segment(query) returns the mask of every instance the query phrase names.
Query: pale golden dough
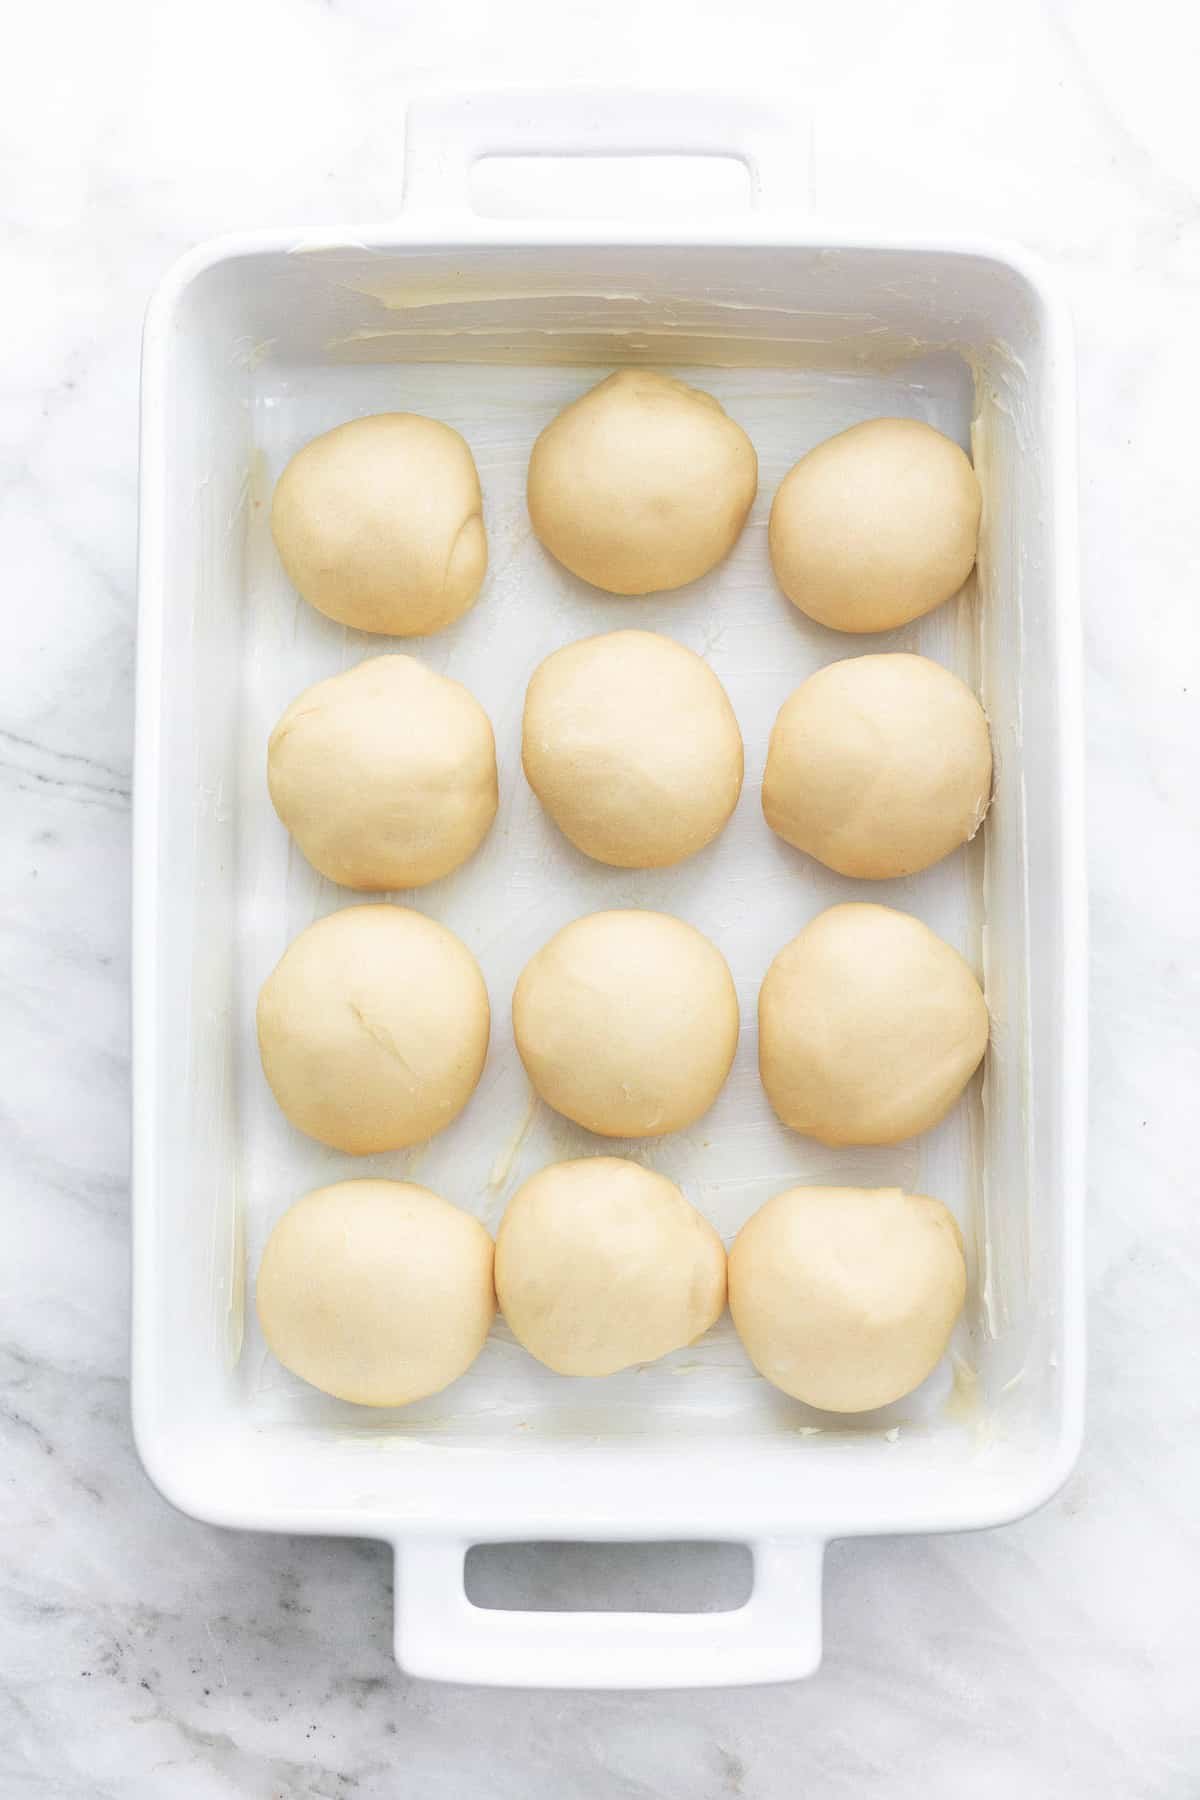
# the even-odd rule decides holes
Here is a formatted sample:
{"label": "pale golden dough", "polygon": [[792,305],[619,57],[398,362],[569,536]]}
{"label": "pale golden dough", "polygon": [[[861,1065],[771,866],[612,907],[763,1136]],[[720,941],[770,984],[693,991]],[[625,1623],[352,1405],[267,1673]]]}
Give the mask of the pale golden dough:
{"label": "pale golden dough", "polygon": [[981,505],[980,485],[968,458],[955,442],[920,421],[883,418],[856,425],[816,446],[795,465],[778,489],[770,514],[769,543],[774,572],[785,594],[803,613],[827,626],[853,633],[882,632],[935,609],[962,587],[975,561]]}
{"label": "pale golden dough", "polygon": [[630,596],[677,588],[705,574],[729,553],[744,524],[757,490],[757,457],[749,438],[710,394],[647,369],[625,369],[608,377],[561,412],[543,431],[534,445],[528,472],[527,499],[534,531],[545,547],[574,574],[607,591]]}
{"label": "pale golden dough", "polygon": [[297,936],[261,989],[257,1011],[258,1040],[265,1076],[283,1112],[297,1129],[337,1149],[356,1154],[397,1149],[425,1140],[450,1123],[470,1099],[484,1066],[491,1024],[487,991],[475,958],[448,928],[419,913],[384,903],[343,908],[316,922]]}
{"label": "pale golden dough", "polygon": [[774,958],[761,987],[759,1001],[759,1064],[762,1081],[774,1110],[785,1124],[828,1145],[893,1143],[918,1135],[939,1121],[958,1098],[985,1053],[989,1028],[988,1011],[974,975],[960,955],[916,918],[880,905],[851,903],[825,909]]}
{"label": "pale golden dough", "polygon": [[582,640],[555,652],[536,669],[526,694],[521,755],[526,776],[546,811],[572,843],[599,862],[625,868],[655,868],[680,862],[708,844],[719,833],[737,804],[743,777],[743,745],[737,721],[722,684],[703,659],[671,639],[646,631],[624,630]]}
{"label": "pale golden dough", "polygon": [[590,914],[565,926],[526,964],[513,995],[513,1024],[517,1047],[535,1089],[550,1106],[587,1129],[603,1136],[641,1138],[683,1129],[709,1110],[728,1074],[737,1044],[739,1016],[733,981],[723,957],[703,935],[682,921],[661,913],[631,909]]}
{"label": "pale golden dough", "polygon": [[351,1180],[311,1192],[287,1211],[271,1233],[260,1266],[256,1290],[257,1314],[269,1348],[283,1365],[325,1393],[366,1406],[404,1405],[440,1391],[467,1370],[481,1350],[495,1313],[492,1240],[480,1222],[424,1187],[386,1180]]}
{"label": "pale golden dough", "polygon": [[922,871],[974,836],[988,810],[993,760],[986,717],[971,691],[945,668],[916,654],[885,654],[846,659],[819,670],[797,688],[781,708],[772,731],[762,789],[762,805],[767,822],[782,838],[844,875],[870,879],[890,878]]}
{"label": "pale golden dough", "polygon": [[727,1259],[719,1236],[668,1178],[620,1158],[597,1157],[551,1165],[525,1182],[509,1204],[496,1239],[496,1279],[501,1311],[517,1339],[536,1359],[562,1375],[602,1376],[655,1359],[693,1342],[715,1322],[725,1305]]}
{"label": "pale golden dough", "polygon": [[487,569],[487,547],[478,474],[469,446],[455,430],[439,421],[410,413],[384,413],[349,422],[313,439],[291,459],[276,485],[271,512],[272,532],[287,575],[304,598],[327,617],[364,631],[403,637],[436,632],[460,617],[474,603]]}
{"label": "pale golden dough", "polygon": [[375,657],[309,688],[288,707],[273,730],[268,747],[268,783],[275,810],[311,864],[329,879],[350,888],[383,891],[421,886],[445,876],[469,858],[481,844],[496,816],[498,793],[494,736],[487,715],[466,688],[405,655]]}
{"label": "pale golden dough", "polygon": [[816,1408],[856,1414],[886,1405],[919,1387],[940,1360],[964,1301],[966,1281],[961,1235],[952,1216],[938,1200],[893,1189],[796,1188],[773,1197],[741,1228],[728,1257],[729,1303],[736,1329],[752,1362],[774,1386]]}

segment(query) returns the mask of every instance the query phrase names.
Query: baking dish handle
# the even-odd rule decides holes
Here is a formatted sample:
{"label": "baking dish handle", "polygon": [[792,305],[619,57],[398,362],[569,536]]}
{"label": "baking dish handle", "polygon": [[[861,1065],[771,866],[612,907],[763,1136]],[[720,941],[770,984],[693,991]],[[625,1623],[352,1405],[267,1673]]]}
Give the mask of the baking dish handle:
{"label": "baking dish handle", "polygon": [[583,89],[557,92],[497,91],[416,98],[408,105],[405,142],[404,201],[406,210],[470,212],[471,166],[487,156],[604,157],[659,156],[733,158],[747,167],[754,207],[797,207],[808,194],[809,141],[790,107],[758,98],[628,90],[614,91]]}
{"label": "baking dish handle", "polygon": [[736,1685],[797,1679],[813,1674],[820,1661],[823,1542],[812,1540],[761,1540],[751,1545],[755,1577],[749,1600],[735,1611],[706,1613],[516,1611],[479,1608],[468,1599],[464,1586],[465,1542],[411,1540],[396,1545],[395,1655],[404,1671],[422,1678],[483,1685],[559,1688],[677,1688]]}

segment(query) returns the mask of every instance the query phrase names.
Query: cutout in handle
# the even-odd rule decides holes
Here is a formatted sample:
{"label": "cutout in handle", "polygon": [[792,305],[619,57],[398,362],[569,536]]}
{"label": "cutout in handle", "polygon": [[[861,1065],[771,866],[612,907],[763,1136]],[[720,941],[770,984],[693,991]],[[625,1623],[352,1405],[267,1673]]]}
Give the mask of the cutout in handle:
{"label": "cutout in handle", "polygon": [[469,170],[469,200],[474,213],[487,218],[566,218],[577,219],[655,215],[674,220],[745,216],[755,203],[751,170],[739,156],[705,152],[698,156],[637,152],[624,155],[485,154]]}
{"label": "cutout in handle", "polygon": [[517,1541],[471,1545],[465,1559],[465,1587],[468,1601],[481,1609],[560,1612],[613,1611],[689,1614],[738,1610],[748,1602],[754,1586],[754,1560],[747,1544],[724,1541],[610,1542],[560,1540],[535,1542]]}

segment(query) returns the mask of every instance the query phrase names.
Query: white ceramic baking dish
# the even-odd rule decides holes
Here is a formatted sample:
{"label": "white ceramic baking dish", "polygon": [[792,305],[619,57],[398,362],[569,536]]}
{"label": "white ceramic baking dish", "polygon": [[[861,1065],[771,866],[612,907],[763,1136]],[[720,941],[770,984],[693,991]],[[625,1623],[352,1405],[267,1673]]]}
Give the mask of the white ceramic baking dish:
{"label": "white ceramic baking dish", "polygon": [[[404,216],[383,226],[242,236],[196,250],[171,271],[152,303],[145,335],[135,856],[134,1420],[143,1462],[166,1496],[193,1515],[230,1526],[385,1538],[397,1547],[396,1655],[414,1673],[478,1683],[623,1686],[730,1683],[804,1675],[819,1661],[822,1546],[832,1537],[991,1526],[1029,1511],[1061,1483],[1080,1441],[1083,1355],[1080,1256],[1085,1087],[1085,935],[1073,368],[1069,322],[1048,278],[1022,254],[990,245],[842,233],[778,208],[711,226],[511,223],[469,211],[468,166],[487,152],[731,153],[748,164],[755,194],[805,191],[786,121],[744,106],[580,96],[425,103],[412,114]],[[897,1183],[941,1196],[958,1214],[968,1241],[972,1295],[948,1361],[910,1400],[856,1422],[813,1415],[757,1378],[726,1320],[702,1344],[651,1367],[596,1383],[556,1379],[521,1352],[500,1322],[475,1369],[443,1396],[393,1414],[343,1406],[292,1380],[264,1351],[250,1300],[253,1271],[269,1225],[306,1188],[354,1172],[409,1173],[495,1224],[519,1179],[553,1158],[605,1148],[531,1102],[507,1022],[510,988],[525,958],[567,917],[616,903],[676,911],[711,935],[731,961],[745,1020],[734,1076],[699,1128],[628,1151],[674,1176],[728,1238],[768,1195],[798,1181]],[[493,997],[494,1039],[482,1086],[459,1122],[423,1150],[354,1162],[292,1133],[265,1092],[252,1037],[255,989],[293,934],[317,915],[360,898],[331,889],[290,848],[265,795],[264,742],[277,712],[305,684],[383,648],[414,650],[472,686],[495,719],[503,807],[486,849],[463,871],[406,899],[456,928],[479,956]],[[883,646],[920,647],[980,686],[995,732],[996,798],[983,838],[925,876],[868,890],[927,919],[982,969],[995,1028],[985,1074],[949,1121],[919,1142],[886,1150],[828,1151],[777,1126],[756,1082],[756,987],[773,952],[825,903],[869,892],[789,851],[763,825],[756,796],[771,719],[790,688],[822,662]],[[747,740],[747,786],[734,822],[713,848],[672,872],[608,871],[574,854],[542,818],[519,772],[519,717],[528,672],[555,645],[630,621],[666,631],[706,653],[729,689]],[[532,541],[523,505],[523,472],[533,437],[560,406],[613,366],[633,361],[693,374],[747,427],[761,455],[761,498],[729,563],[682,593],[630,602],[585,589]],[[492,565],[479,605],[451,631],[414,645],[373,642],[328,623],[297,600],[278,569],[266,523],[271,485],[288,456],[313,434],[358,413],[426,411],[462,429],[480,461]],[[860,417],[920,415],[972,445],[986,497],[977,587],[920,623],[881,639],[844,639],[802,619],[771,583],[764,522],[778,478],[809,445]],[[464,1551],[481,1541],[670,1539],[742,1540],[754,1548],[754,1593],[740,1611],[694,1614],[489,1612],[465,1597]]]}

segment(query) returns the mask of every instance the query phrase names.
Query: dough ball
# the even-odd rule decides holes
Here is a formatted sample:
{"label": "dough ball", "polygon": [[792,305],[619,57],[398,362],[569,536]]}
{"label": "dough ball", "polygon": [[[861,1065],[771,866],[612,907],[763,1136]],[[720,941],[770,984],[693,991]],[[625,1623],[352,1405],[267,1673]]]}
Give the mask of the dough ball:
{"label": "dough ball", "polygon": [[883,1406],[917,1388],[940,1360],[965,1299],[966,1274],[960,1232],[951,1214],[938,1200],[893,1189],[796,1188],[771,1198],[740,1230],[729,1256],[729,1300],[734,1323],[753,1364],[774,1385],[812,1407],[854,1414]]}
{"label": "dough ball", "polygon": [[490,1026],[487,990],[475,959],[450,929],[421,914],[389,904],[348,907],[315,922],[294,940],[260,991],[257,1012],[258,1039],[264,1072],[279,1105],[295,1127],[329,1146],[355,1154],[392,1150],[426,1140],[457,1117],[477,1085],[486,1057]]}
{"label": "dough ball", "polygon": [[737,721],[721,683],[703,659],[669,638],[643,631],[627,630],[587,639],[554,652],[535,672],[526,695],[522,747],[525,774],[547,813],[576,847],[601,862],[623,868],[660,868],[684,860],[716,837],[737,805],[743,774],[743,747]]}
{"label": "dough ball", "polygon": [[551,1106],[586,1129],[607,1137],[648,1137],[678,1130],[700,1118],[712,1105],[730,1070],[738,1038],[739,1014],[733,981],[723,957],[702,934],[676,918],[655,911],[623,910],[591,914],[566,925],[525,965],[513,997],[513,1023],[517,1047],[536,1092]]}
{"label": "dough ball", "polygon": [[759,1056],[761,1077],[772,1106],[785,1124],[828,1145],[895,1143],[925,1132],[949,1111],[984,1056],[989,1030],[987,1007],[974,975],[960,955],[916,918],[880,905],[852,903],[834,906],[821,913],[771,962],[759,998]]}
{"label": "dough ball", "polygon": [[726,1257],[720,1237],[668,1178],[620,1158],[600,1157],[552,1164],[525,1182],[508,1206],[496,1240],[496,1278],[501,1310],[519,1343],[543,1364],[563,1375],[601,1376],[656,1359],[693,1342],[715,1322],[725,1305]]}
{"label": "dough ball", "polygon": [[487,552],[479,479],[469,446],[455,430],[433,419],[406,413],[385,413],[346,423],[314,439],[291,459],[275,488],[271,518],[273,535],[286,572],[301,595],[323,615],[363,631],[403,637],[433,633],[459,618],[475,601],[487,569]]}
{"label": "dough ball", "polygon": [[844,875],[872,879],[896,877],[924,870],[975,835],[990,801],[992,761],[987,719],[973,693],[945,668],[914,653],[864,656],[833,663],[808,678],[782,706],[772,731],[762,790],[763,812],[770,827],[788,842]]}
{"label": "dough ball", "polygon": [[496,815],[498,796],[494,735],[486,713],[466,688],[405,655],[375,657],[309,688],[288,707],[272,732],[268,749],[268,782],[275,809],[311,864],[332,881],[355,889],[384,890],[421,886],[445,876],[469,858],[481,844]]}
{"label": "dough ball", "polygon": [[495,1313],[492,1240],[480,1222],[422,1186],[386,1180],[351,1180],[310,1192],[278,1221],[268,1241],[257,1278],[256,1305],[264,1337],[279,1362],[312,1385],[341,1399],[371,1406],[403,1405],[440,1391],[468,1369],[481,1350]]}
{"label": "dough ball", "polygon": [[574,574],[607,591],[630,596],[677,588],[705,574],[727,555],[742,529],[757,491],[757,457],[749,438],[711,395],[649,370],[627,368],[605,379],[558,415],[536,440],[528,471],[528,504],[534,531],[545,547]]}
{"label": "dough ball", "polygon": [[819,444],[796,464],[779,487],[771,512],[769,534],[771,561],[782,590],[801,611],[826,626],[857,633],[885,631],[934,609],[961,589],[975,561],[981,505],[980,486],[969,460],[959,446],[924,422],[885,418],[861,423]]}

